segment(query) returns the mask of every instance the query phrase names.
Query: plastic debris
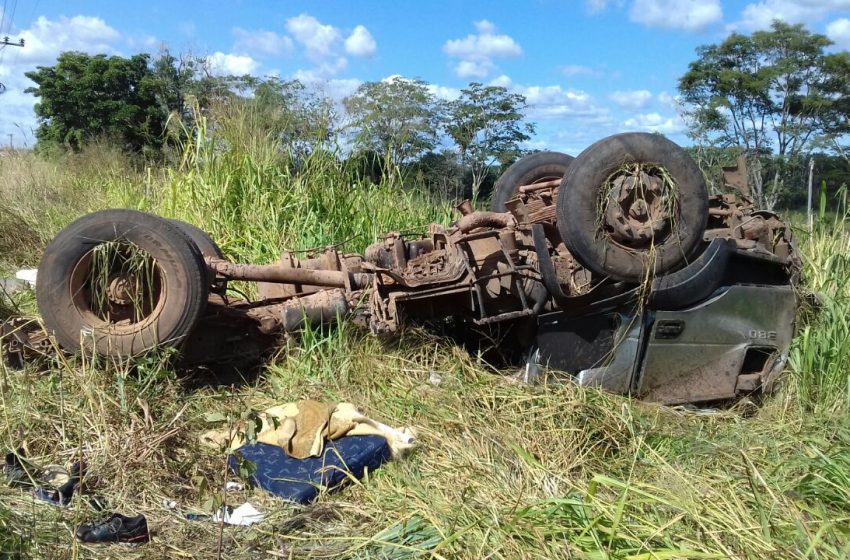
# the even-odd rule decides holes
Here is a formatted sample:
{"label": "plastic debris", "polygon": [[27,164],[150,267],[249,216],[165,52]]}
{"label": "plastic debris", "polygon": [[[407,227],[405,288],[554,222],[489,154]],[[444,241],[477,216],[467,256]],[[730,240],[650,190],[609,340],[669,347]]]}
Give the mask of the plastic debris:
{"label": "plastic debris", "polygon": [[245,526],[260,522],[265,518],[265,515],[259,512],[251,503],[247,502],[233,509],[231,506],[223,507],[214,515],[198,514],[190,513],[186,515],[187,520],[198,521],[207,520],[218,523],[223,522],[230,525]]}
{"label": "plastic debris", "polygon": [[37,275],[37,269],[19,269],[15,275],[16,279],[21,280],[29,284],[34,287],[36,285]]}

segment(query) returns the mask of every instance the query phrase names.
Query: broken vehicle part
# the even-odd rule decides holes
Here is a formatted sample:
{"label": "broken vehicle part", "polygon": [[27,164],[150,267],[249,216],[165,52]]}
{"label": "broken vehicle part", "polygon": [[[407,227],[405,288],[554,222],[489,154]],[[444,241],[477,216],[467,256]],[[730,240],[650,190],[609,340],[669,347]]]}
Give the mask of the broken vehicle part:
{"label": "broken vehicle part", "polygon": [[[452,318],[470,333],[513,328],[511,341],[534,358],[535,367],[548,365],[571,374],[578,382],[665,403],[710,401],[755,391],[769,384],[785,362],[793,330],[794,290],[801,266],[787,225],[775,214],[755,210],[747,197],[728,194],[709,197],[700,171],[684,150],[659,135],[629,132],[599,141],[574,159],[562,154],[532,154],[516,162],[499,182],[496,194],[511,193],[507,201],[494,200],[494,211],[474,211],[469,203],[459,205],[460,218],[448,227],[432,223],[421,237],[390,233],[360,254],[342,254],[334,247],[299,260],[288,251],[274,264],[241,264],[223,259],[211,239],[175,222],[130,210],[109,210],[86,216],[61,231],[47,249],[39,270],[38,302],[48,331],[64,349],[75,351],[91,340],[97,352],[129,357],[160,345],[180,346],[186,364],[246,361],[272,347],[279,333],[296,331],[308,324],[330,324],[344,317],[377,333],[394,333],[404,324]],[[258,282],[259,298],[251,302],[224,289],[233,280]]]}
{"label": "broken vehicle part", "polygon": [[519,159],[507,168],[495,183],[491,203],[491,209],[496,212],[505,212],[507,208],[506,203],[517,196],[520,188],[524,189],[523,192],[529,192],[533,189],[545,189],[558,186],[568,170],[574,158],[568,155],[556,152],[538,152]]}
{"label": "broken vehicle part", "polygon": [[572,163],[558,194],[558,229],[568,250],[584,267],[599,275],[627,282],[639,283],[649,275],[654,277],[678,268],[689,259],[702,240],[707,218],[708,200],[704,177],[696,164],[685,151],[661,136],[649,134],[619,134],[598,141],[579,155]]}

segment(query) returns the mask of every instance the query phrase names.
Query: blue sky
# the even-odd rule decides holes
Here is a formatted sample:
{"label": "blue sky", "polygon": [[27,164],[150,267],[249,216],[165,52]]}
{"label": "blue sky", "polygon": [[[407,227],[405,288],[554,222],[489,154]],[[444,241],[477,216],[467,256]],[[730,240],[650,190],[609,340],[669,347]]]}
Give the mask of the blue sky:
{"label": "blue sky", "polygon": [[600,137],[626,130],[656,130],[687,144],[675,96],[677,79],[695,57],[695,47],[721,41],[730,33],[766,29],[774,18],[794,23],[803,22],[814,31],[829,35],[838,48],[850,48],[850,0],[530,0],[523,2],[465,1],[247,1],[216,2],[205,0],[122,2],[100,0],[0,0],[0,37],[25,38],[26,47],[0,49],[0,80],[8,89],[0,98],[0,143],[33,144],[33,98],[22,91],[30,84],[23,74],[39,65],[51,65],[62,50],[128,55],[140,52],[155,53],[165,44],[174,52],[188,52],[207,57],[217,72],[300,78],[339,100],[361,83],[398,75],[425,80],[439,97],[450,98],[471,81],[502,85],[528,97],[528,116],[539,128],[528,147],[553,149],[575,154]]}

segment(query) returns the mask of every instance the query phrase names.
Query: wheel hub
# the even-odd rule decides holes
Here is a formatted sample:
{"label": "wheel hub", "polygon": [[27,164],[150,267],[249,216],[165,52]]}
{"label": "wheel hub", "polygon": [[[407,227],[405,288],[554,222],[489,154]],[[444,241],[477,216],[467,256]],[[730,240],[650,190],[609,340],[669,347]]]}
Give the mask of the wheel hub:
{"label": "wheel hub", "polygon": [[135,278],[120,276],[112,279],[107,290],[107,295],[111,303],[118,305],[128,305],[137,300],[137,292]]}
{"label": "wheel hub", "polygon": [[660,239],[669,228],[673,217],[667,197],[670,193],[662,178],[640,170],[636,173],[622,174],[615,177],[611,182],[611,187],[605,199],[605,209],[603,221],[603,227],[611,239],[624,246],[636,249],[644,249]]}

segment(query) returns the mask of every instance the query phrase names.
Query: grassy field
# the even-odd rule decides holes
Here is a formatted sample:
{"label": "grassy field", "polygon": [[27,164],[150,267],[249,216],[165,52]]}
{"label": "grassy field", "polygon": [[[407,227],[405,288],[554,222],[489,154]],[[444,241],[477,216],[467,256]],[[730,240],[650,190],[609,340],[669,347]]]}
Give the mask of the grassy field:
{"label": "grassy field", "polygon": [[[0,440],[5,449],[25,443],[35,462],[66,464],[84,456],[112,510],[148,516],[154,541],[139,548],[81,546],[72,539],[75,526],[95,515],[81,500],[65,511],[35,501],[16,488],[0,488],[0,558],[259,558],[844,558],[850,552],[850,237],[842,219],[800,237],[807,288],[821,295],[822,309],[802,315],[787,374],[776,395],[718,410],[658,407],[569,385],[541,387],[518,385],[447,342],[412,329],[395,341],[383,341],[345,325],[325,333],[310,331],[275,358],[258,379],[232,387],[198,387],[151,357],[131,366],[76,360],[47,372],[2,370],[0,381]],[[345,240],[347,249],[360,250],[382,231],[419,229],[429,222],[450,220],[450,205],[427,200],[392,179],[380,185],[359,184],[333,154],[317,153],[294,169],[263,137],[224,127],[230,150],[202,134],[183,150],[180,165],[137,172],[103,146],[61,160],[45,161],[24,153],[0,158],[0,270],[7,274],[22,265],[36,265],[45,242],[61,227],[87,211],[116,206],[137,208],[192,222],[210,231],[229,257],[248,262],[272,261],[283,247],[299,249]],[[416,426],[420,444],[414,454],[305,509],[287,505],[258,491],[225,491],[225,454],[198,443],[214,412],[233,424],[251,411],[305,397],[351,401],[373,417],[396,426]],[[247,499],[269,516],[264,523],[245,529],[185,520],[182,514],[223,502],[237,504]],[[23,293],[14,302],[23,312],[34,312],[33,294]],[[443,377],[439,386],[428,383],[432,372]],[[168,509],[162,501],[175,501],[179,510]]]}

